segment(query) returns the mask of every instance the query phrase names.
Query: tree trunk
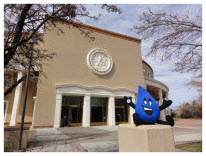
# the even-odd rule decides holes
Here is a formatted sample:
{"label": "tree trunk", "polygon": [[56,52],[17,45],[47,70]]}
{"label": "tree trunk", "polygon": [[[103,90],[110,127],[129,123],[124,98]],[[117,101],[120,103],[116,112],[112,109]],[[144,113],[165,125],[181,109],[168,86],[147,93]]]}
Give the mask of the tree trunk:
{"label": "tree trunk", "polygon": [[[23,9],[19,18],[19,20],[16,26],[15,31],[14,38],[12,44],[13,45],[17,44],[21,39],[22,37],[22,32],[24,25],[25,20],[29,10],[30,10],[30,9],[32,5],[33,4],[26,4]],[[6,50],[6,54],[4,50],[4,67],[6,67],[11,59],[12,59],[16,51],[18,46],[14,46],[16,47],[9,48]],[[5,46],[4,48],[6,48]]]}

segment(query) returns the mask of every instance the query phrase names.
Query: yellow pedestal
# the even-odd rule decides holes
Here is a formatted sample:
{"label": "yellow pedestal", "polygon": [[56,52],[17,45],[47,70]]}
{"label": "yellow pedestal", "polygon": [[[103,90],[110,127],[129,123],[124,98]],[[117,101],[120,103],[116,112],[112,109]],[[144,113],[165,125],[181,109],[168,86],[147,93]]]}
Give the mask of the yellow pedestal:
{"label": "yellow pedestal", "polygon": [[136,126],[133,124],[120,124],[118,127],[119,148],[119,152],[175,152],[175,146],[174,141],[173,130],[171,126],[165,125],[144,125]]}

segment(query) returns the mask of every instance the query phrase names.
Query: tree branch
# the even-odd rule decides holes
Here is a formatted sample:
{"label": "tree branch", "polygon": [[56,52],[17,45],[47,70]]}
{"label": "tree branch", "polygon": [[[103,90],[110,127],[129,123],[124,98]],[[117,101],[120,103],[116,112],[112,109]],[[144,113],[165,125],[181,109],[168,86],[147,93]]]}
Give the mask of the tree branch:
{"label": "tree branch", "polygon": [[27,75],[23,75],[25,76],[21,76],[23,77],[20,79],[8,89],[4,92],[4,97],[10,93],[11,93],[13,89],[17,86],[24,80],[25,80]]}
{"label": "tree branch", "polygon": [[44,24],[56,14],[63,9],[61,8],[55,12],[51,15],[46,17],[38,26],[31,34],[28,38],[22,40],[17,43],[16,44],[9,47],[7,47],[3,50],[6,51],[7,51],[13,48],[17,48],[16,47],[21,45],[21,44],[25,43],[31,39],[43,25]]}
{"label": "tree branch", "polygon": [[[22,35],[22,31],[24,26],[24,24],[27,14],[29,11],[32,5],[33,4],[26,4],[23,9],[19,18],[19,20],[16,26],[15,31],[13,42],[12,44],[14,45],[18,43],[21,39]],[[4,61],[4,67],[7,66],[9,62],[13,57],[16,51],[17,47],[18,46],[13,46],[15,47],[11,47],[9,50],[4,51],[5,56],[3,57],[5,58]],[[7,51],[7,53],[5,52]]]}

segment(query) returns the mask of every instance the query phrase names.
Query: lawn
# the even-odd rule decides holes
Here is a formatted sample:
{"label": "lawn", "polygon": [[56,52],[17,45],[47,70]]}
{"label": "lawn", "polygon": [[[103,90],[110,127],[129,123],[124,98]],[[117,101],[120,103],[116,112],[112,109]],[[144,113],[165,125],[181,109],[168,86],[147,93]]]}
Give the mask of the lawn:
{"label": "lawn", "polygon": [[202,152],[202,142],[192,142],[194,143],[189,143],[176,145],[176,148],[179,149],[190,152]]}

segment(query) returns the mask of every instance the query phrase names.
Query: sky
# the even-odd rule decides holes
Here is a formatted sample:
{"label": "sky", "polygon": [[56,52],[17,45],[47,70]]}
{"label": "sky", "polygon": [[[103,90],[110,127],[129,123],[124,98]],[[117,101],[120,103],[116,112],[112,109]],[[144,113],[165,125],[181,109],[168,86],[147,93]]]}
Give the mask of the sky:
{"label": "sky", "polygon": [[[104,10],[100,9],[97,5],[89,5],[87,6],[92,15],[103,14],[98,21],[89,21],[81,19],[83,23],[104,29],[115,32],[134,37],[141,39],[142,36],[134,33],[131,28],[139,22],[138,18],[141,13],[145,11],[149,8],[153,10],[157,10],[161,9],[170,12],[176,12],[180,13],[189,11],[189,13],[194,14],[197,12],[198,8],[201,8],[201,5],[189,4],[152,4],[148,5],[140,4],[118,4],[117,6],[122,10],[122,14],[112,13],[108,13]],[[177,109],[179,105],[180,105],[184,102],[189,102],[193,100],[198,96],[198,92],[195,88],[187,87],[186,84],[190,81],[192,77],[192,73],[185,73],[183,74],[172,71],[174,67],[172,61],[168,61],[165,63],[160,62],[160,60],[149,57],[144,57],[149,50],[152,44],[152,40],[147,40],[149,41],[142,40],[141,47],[142,57],[146,62],[150,64],[154,71],[154,78],[166,84],[169,88],[169,97],[173,102],[171,109]]]}

